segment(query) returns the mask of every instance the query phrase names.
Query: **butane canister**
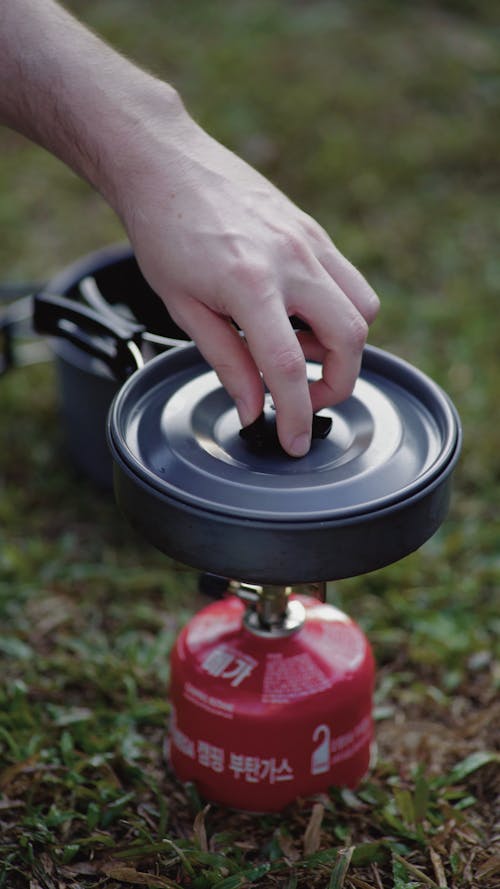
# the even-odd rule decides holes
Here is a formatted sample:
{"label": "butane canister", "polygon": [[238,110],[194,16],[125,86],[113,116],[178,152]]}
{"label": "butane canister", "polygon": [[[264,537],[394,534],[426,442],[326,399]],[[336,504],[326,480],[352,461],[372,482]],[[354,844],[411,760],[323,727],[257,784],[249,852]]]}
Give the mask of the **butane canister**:
{"label": "butane canister", "polygon": [[237,595],[210,604],[192,618],[178,638],[172,654],[171,691],[172,712],[169,744],[171,765],[180,780],[194,782],[203,796],[211,801],[246,811],[279,811],[295,799],[327,790],[331,786],[355,787],[368,770],[373,733],[372,700],[374,681],[374,663],[369,643],[359,626],[340,610],[309,596],[291,596],[288,609],[301,616],[294,628],[275,634],[265,631],[256,620],[248,619],[248,610]]}

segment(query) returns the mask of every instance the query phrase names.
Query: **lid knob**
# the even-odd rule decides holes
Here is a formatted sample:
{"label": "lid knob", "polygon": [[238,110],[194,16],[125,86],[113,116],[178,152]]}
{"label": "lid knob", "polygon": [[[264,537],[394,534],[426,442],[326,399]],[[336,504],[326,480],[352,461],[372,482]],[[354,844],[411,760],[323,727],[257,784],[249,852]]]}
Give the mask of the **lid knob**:
{"label": "lid knob", "polygon": [[[253,452],[264,455],[268,455],[277,453],[289,456],[284,450],[279,442],[274,411],[274,406],[268,411],[264,410],[254,422],[240,429],[239,435]],[[331,418],[323,415],[314,414],[312,420],[311,440],[325,439],[331,431],[332,423]]]}

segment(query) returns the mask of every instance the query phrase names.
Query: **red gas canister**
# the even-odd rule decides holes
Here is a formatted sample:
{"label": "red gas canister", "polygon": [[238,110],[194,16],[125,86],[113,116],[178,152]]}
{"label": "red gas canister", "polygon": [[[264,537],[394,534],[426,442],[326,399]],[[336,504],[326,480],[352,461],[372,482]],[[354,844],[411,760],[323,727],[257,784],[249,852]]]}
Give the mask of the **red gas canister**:
{"label": "red gas canister", "polygon": [[297,797],[324,791],[332,785],[355,787],[368,769],[373,732],[372,709],[374,666],[370,645],[359,626],[339,609],[308,596],[291,596],[264,588],[256,597],[257,607],[246,608],[238,596],[230,596],[201,609],[181,632],[172,654],[170,756],[173,769],[181,781],[194,781],[202,795],[211,801],[249,811],[279,811]]}

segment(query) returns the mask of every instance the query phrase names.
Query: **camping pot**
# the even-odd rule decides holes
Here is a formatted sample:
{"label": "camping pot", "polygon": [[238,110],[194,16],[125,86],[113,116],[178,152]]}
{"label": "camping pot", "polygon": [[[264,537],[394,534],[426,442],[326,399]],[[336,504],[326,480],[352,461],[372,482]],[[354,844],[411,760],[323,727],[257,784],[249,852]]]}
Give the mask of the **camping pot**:
{"label": "camping pot", "polygon": [[[360,375],[352,396],[341,404],[325,408],[313,426],[313,442],[308,456],[292,459],[279,448],[269,394],[263,416],[254,426],[241,430],[236,408],[215,374],[194,345],[161,354],[131,376],[116,394],[108,419],[108,440],[114,463],[115,495],[120,506],[143,536],[168,555],[197,569],[258,584],[297,583],[337,579],[364,573],[394,562],[416,549],[436,531],[448,511],[452,474],[460,452],[461,432],[458,416],[446,393],[428,377],[398,357],[371,346],[365,347]],[[320,378],[322,366],[308,361],[309,380]]]}
{"label": "camping pot", "polygon": [[[105,435],[106,416],[113,397],[126,376],[135,368],[165,350],[184,345],[189,341],[185,333],[173,321],[164,305],[144,279],[129,244],[111,246],[86,255],[58,273],[36,295],[34,303],[34,326],[38,333],[50,335],[56,369],[62,420],[68,449],[74,465],[101,488],[112,488],[112,466]],[[134,343],[138,353],[130,363],[123,358],[130,348],[116,343]]]}

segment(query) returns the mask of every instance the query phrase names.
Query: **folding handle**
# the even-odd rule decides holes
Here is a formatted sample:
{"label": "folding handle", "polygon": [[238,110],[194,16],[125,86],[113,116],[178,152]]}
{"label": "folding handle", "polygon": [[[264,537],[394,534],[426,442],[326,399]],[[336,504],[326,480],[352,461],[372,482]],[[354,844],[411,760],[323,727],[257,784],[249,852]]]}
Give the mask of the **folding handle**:
{"label": "folding handle", "polygon": [[123,381],[144,364],[140,348],[145,327],[116,315],[112,319],[104,317],[94,310],[63,297],[41,292],[34,297],[33,323],[36,332],[64,339],[96,358],[103,361],[117,380]]}
{"label": "folding handle", "polygon": [[35,336],[32,326],[32,296],[22,296],[7,306],[0,316],[0,378],[12,368],[30,365],[47,360],[49,355],[44,343]]}
{"label": "folding handle", "polygon": [[3,376],[14,364],[14,355],[13,344],[14,326],[13,322],[9,315],[5,314],[0,320],[0,376]]}

